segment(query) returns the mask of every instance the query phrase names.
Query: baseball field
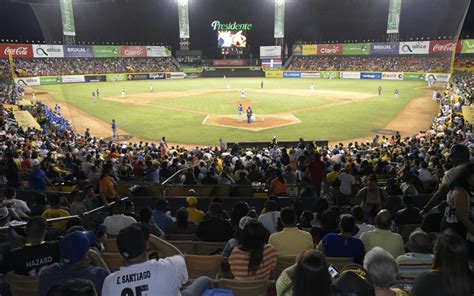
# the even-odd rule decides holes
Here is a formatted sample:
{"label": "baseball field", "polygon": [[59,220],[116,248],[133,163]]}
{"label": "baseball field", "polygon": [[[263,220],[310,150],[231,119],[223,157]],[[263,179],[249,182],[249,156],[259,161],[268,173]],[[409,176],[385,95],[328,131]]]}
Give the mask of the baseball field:
{"label": "baseball field", "polygon": [[[170,143],[216,145],[220,137],[229,141],[265,141],[276,135],[281,140],[297,140],[300,136],[306,139],[339,141],[371,137],[381,129],[398,130],[405,135],[413,134],[429,127],[438,105],[431,100],[432,89],[426,88],[426,83],[418,81],[293,79],[263,78],[197,78],[180,80],[159,80],[83,83],[38,86],[28,92],[35,92],[37,98],[52,106],[57,102],[61,107],[63,116],[70,120],[77,130],[82,133],[87,126],[96,136],[105,137],[111,136],[110,121],[116,119],[120,135],[131,135],[134,140],[157,141],[164,135]],[[243,103],[244,111],[250,105],[255,115],[255,121],[248,124],[244,114],[244,120],[238,121],[238,104]],[[97,89],[101,90],[99,98],[94,100],[91,93]],[[245,100],[240,97],[241,89],[245,89]],[[393,92],[397,88],[400,94],[397,100]],[[378,86],[382,86],[382,95],[378,95]],[[125,97],[121,96],[121,89],[125,90]],[[314,83],[315,91],[309,90]],[[152,84],[155,91],[149,91]]]}

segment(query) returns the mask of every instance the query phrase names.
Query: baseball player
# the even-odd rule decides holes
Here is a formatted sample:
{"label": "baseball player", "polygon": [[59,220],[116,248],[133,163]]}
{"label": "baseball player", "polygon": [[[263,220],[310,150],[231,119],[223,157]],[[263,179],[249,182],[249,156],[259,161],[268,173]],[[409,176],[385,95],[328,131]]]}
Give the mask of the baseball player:
{"label": "baseball player", "polygon": [[230,81],[227,81],[227,89],[230,89]]}
{"label": "baseball player", "polygon": [[249,106],[246,111],[247,115],[247,120],[248,124],[250,124],[252,120],[253,111],[252,110],[250,106]]}
{"label": "baseball player", "polygon": [[241,99],[245,99],[246,93],[245,95],[245,90],[243,89],[241,89],[240,94]]}
{"label": "baseball player", "polygon": [[117,125],[115,119],[112,119],[111,126],[112,131],[113,135],[114,136],[112,136],[114,140],[117,136]]}
{"label": "baseball player", "polygon": [[382,92],[382,88],[380,85],[378,88],[378,95],[380,96]]}
{"label": "baseball player", "polygon": [[310,89],[311,92],[314,92],[315,90],[315,85],[313,84],[311,84]]}
{"label": "baseball player", "polygon": [[97,97],[96,96],[96,92],[93,91],[92,94],[92,99],[95,104]]}
{"label": "baseball player", "polygon": [[238,107],[238,121],[242,121],[243,119],[243,105],[240,103]]}
{"label": "baseball player", "polygon": [[100,92],[98,88],[96,90],[96,97],[99,98]]}
{"label": "baseball player", "polygon": [[154,92],[154,85],[152,84],[150,84],[150,89],[149,87],[150,91],[150,92]]}
{"label": "baseball player", "polygon": [[121,96],[122,98],[125,97],[125,90],[123,87],[121,90]]}
{"label": "baseball player", "polygon": [[398,99],[399,94],[399,90],[396,88],[394,92],[395,98]]}

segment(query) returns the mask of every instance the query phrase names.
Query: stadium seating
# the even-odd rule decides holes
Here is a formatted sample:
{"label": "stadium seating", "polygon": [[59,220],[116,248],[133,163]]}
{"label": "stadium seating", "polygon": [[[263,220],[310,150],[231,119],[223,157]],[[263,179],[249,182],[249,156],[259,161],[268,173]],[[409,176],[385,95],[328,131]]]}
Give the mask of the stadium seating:
{"label": "stadium seating", "polygon": [[34,276],[26,276],[18,275],[12,272],[8,272],[5,276],[6,281],[10,286],[11,291],[13,296],[38,296],[39,278]]}

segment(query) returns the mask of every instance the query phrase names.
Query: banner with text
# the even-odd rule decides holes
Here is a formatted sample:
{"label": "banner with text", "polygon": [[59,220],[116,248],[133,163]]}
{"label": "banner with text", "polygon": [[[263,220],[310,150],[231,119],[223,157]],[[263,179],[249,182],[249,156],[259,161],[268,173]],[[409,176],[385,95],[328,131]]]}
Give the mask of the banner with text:
{"label": "banner with text", "polygon": [[285,13],[285,1],[275,1],[275,7],[274,11],[275,15],[274,22],[274,38],[284,38],[284,33]]}
{"label": "banner with text", "polygon": [[33,57],[32,46],[31,44],[10,44],[6,43],[8,44],[0,44],[0,58],[9,58],[9,53],[11,53],[13,58],[31,58]]}
{"label": "banner with text", "polygon": [[399,52],[399,43],[397,42],[387,42],[385,43],[371,43],[370,48],[370,54],[373,55],[397,55]]}
{"label": "banner with text", "polygon": [[188,1],[178,1],[178,9],[179,29],[179,37],[182,38],[190,38],[189,27],[189,16]]}
{"label": "banner with text", "polygon": [[214,59],[213,61],[213,65],[216,66],[244,66],[245,64],[245,60],[241,59]]}
{"label": "banner with text", "polygon": [[425,80],[427,81],[442,82],[448,82],[451,76],[451,74],[447,73],[428,73],[424,76],[426,76]]}
{"label": "banner with text", "polygon": [[316,79],[321,77],[321,74],[318,72],[302,72],[301,74],[301,78],[314,78],[312,79],[316,78]]}
{"label": "banner with text", "polygon": [[421,73],[405,72],[403,74],[404,80],[420,80],[424,81],[425,79],[425,74]]}
{"label": "banner with text", "polygon": [[369,55],[370,53],[370,43],[350,43],[348,44],[344,44],[343,51],[344,49],[343,54],[346,55]]}
{"label": "banner with text", "polygon": [[93,52],[94,57],[121,57],[120,46],[92,46]]}
{"label": "banner with text", "polygon": [[149,74],[148,75],[148,79],[165,79],[165,73],[151,73]]}
{"label": "banner with text", "polygon": [[84,78],[86,83],[87,82],[105,82],[106,80],[106,76],[104,75],[87,75]]}
{"label": "banner with text", "polygon": [[360,79],[360,72],[340,72],[340,79]]}
{"label": "banner with text", "polygon": [[92,46],[86,45],[68,45],[64,46],[64,56],[67,57],[81,58],[84,57],[93,57],[93,53]]}
{"label": "banner with text", "polygon": [[404,78],[403,73],[399,72],[383,72],[382,75],[381,79],[386,80],[403,80]]}
{"label": "banner with text", "polygon": [[455,40],[436,40],[434,41],[430,41],[429,53],[432,54],[452,54],[453,50],[457,49],[456,48],[456,44],[457,44]]}
{"label": "banner with text", "polygon": [[320,72],[320,78],[327,79],[339,79],[340,77],[340,72],[336,71],[324,71]]}
{"label": "banner with text", "polygon": [[317,51],[319,55],[342,55],[343,53],[343,44],[319,44],[317,47]]}
{"label": "banner with text", "polygon": [[281,71],[265,71],[265,77],[270,78],[282,78],[283,76],[283,72]]}
{"label": "banner with text", "polygon": [[84,75],[64,75],[66,76],[62,76],[62,83],[78,83],[85,82],[85,78]]}
{"label": "banner with text", "polygon": [[466,54],[474,54],[474,39],[466,39],[462,41],[461,53]]}
{"label": "banner with text", "polygon": [[301,78],[301,72],[283,72],[283,77],[286,78]]}
{"label": "banner with text", "polygon": [[64,47],[61,45],[43,45],[33,44],[32,47],[33,52],[33,56],[36,58],[63,58],[64,56]]}
{"label": "banner with text", "polygon": [[167,48],[164,46],[148,46],[146,47],[147,57],[171,57],[171,51]]}
{"label": "banner with text", "polygon": [[261,59],[276,58],[280,58],[282,53],[282,49],[281,46],[260,46],[260,57]]}
{"label": "banner with text", "polygon": [[395,33],[399,33],[399,28],[401,9],[402,0],[390,0],[389,7],[387,26],[387,32],[388,34]]}
{"label": "banner with text", "polygon": [[382,73],[372,72],[361,72],[360,75],[360,79],[382,79]]}
{"label": "banner with text", "polygon": [[428,41],[411,41],[407,42],[400,42],[399,49],[399,54],[404,54],[402,55],[409,54],[428,54],[429,52],[430,46],[430,42]]}
{"label": "banner with text", "polygon": [[318,53],[318,45],[314,44],[306,44],[302,46],[302,55],[317,55]]}
{"label": "banner with text", "polygon": [[15,78],[14,80],[17,85],[22,87],[29,86],[40,85],[40,78],[38,77],[29,77],[27,78]]}
{"label": "banner with text", "polygon": [[61,18],[62,20],[63,34],[67,36],[74,36],[76,35],[75,30],[73,7],[72,0],[60,0]]}
{"label": "banner with text", "polygon": [[121,46],[121,56],[124,57],[146,57],[147,55],[147,50],[145,46]]}
{"label": "banner with text", "polygon": [[40,84],[43,85],[47,85],[58,84],[62,83],[62,78],[59,76],[47,76],[45,77],[40,77]]}
{"label": "banner with text", "polygon": [[111,82],[119,81],[123,81],[127,80],[127,74],[122,74],[118,73],[120,74],[107,74],[106,77],[106,81],[113,81]]}

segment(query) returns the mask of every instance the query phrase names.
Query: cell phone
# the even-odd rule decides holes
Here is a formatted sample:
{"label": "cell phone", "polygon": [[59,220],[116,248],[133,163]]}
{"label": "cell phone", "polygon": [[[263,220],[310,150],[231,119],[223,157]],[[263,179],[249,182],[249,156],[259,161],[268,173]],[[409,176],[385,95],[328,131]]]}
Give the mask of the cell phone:
{"label": "cell phone", "polygon": [[329,265],[328,270],[330,274],[333,279],[336,278],[339,273],[337,269],[332,265]]}

